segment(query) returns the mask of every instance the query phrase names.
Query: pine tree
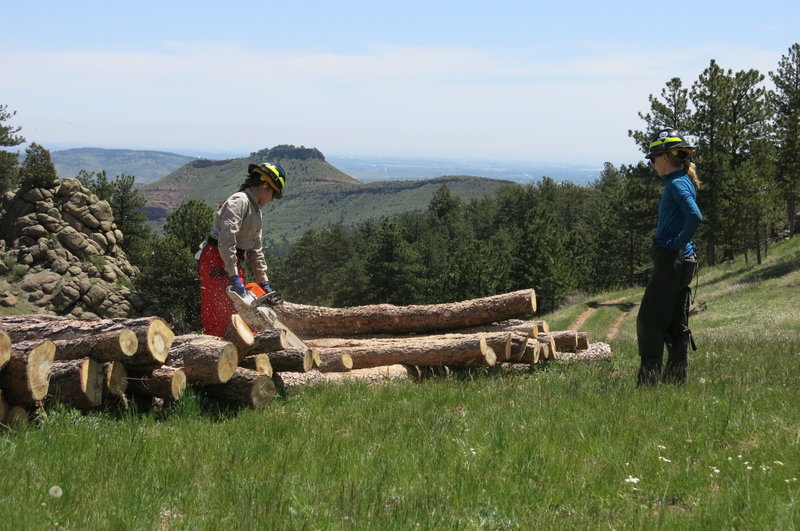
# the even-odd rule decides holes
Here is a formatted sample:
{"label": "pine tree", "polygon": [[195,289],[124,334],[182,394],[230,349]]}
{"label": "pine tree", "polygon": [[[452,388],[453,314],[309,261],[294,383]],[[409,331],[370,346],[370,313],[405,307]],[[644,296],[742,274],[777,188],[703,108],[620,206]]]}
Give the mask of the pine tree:
{"label": "pine tree", "polygon": [[36,143],[32,143],[26,150],[26,157],[19,171],[20,191],[23,192],[33,188],[52,188],[57,184],[58,180],[54,164],[52,163],[49,151],[42,146]]}
{"label": "pine tree", "polygon": [[214,214],[213,209],[204,203],[196,200],[190,200],[180,205],[177,209],[167,216],[163,229],[166,234],[174,237],[185,245],[186,249],[194,253],[200,243],[206,240],[212,227]]}
{"label": "pine tree", "polygon": [[628,130],[628,134],[646,153],[649,146],[649,141],[653,134],[664,127],[672,127],[684,133],[689,129],[692,119],[692,115],[688,105],[688,89],[683,88],[681,78],[673,77],[662,90],[660,99],[651,94],[648,98],[650,103],[650,112],[637,114],[648,125],[645,131]]}
{"label": "pine tree", "polygon": [[785,202],[790,238],[797,230],[796,224],[800,191],[800,43],[795,43],[781,59],[776,72],[769,72],[776,89],[770,98],[774,114],[775,137],[777,152],[777,180]]}

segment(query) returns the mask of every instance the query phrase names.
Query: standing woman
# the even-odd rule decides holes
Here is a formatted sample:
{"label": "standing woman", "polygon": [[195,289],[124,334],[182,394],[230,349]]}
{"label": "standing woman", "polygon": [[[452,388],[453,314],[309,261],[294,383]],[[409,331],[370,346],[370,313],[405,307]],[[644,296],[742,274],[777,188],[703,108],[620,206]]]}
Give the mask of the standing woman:
{"label": "standing woman", "polygon": [[[664,188],[658,207],[658,221],[652,247],[654,266],[652,274],[643,296],[637,319],[637,338],[641,362],[636,386],[653,385],[659,382],[682,383],[687,380],[688,348],[692,338],[688,323],[690,283],[697,271],[696,247],[692,239],[702,219],[702,215],[696,203],[696,196],[700,183],[691,159],[695,149],[675,129],[663,129],[653,136],[646,156],[664,182]],[[662,358],[665,342],[668,349],[667,363],[662,372]]]}
{"label": "standing woman", "polygon": [[198,266],[201,284],[201,321],[206,334],[222,337],[235,310],[226,292],[229,285],[238,293],[243,294],[245,290],[243,263],[246,263],[256,282],[269,294],[277,300],[278,296],[270,285],[267,275],[267,266],[262,250],[262,217],[261,208],[274,199],[280,199],[287,175],[279,165],[267,162],[248,165],[248,176],[238,191],[221,203],[215,214],[213,227],[207,240],[200,253]]}

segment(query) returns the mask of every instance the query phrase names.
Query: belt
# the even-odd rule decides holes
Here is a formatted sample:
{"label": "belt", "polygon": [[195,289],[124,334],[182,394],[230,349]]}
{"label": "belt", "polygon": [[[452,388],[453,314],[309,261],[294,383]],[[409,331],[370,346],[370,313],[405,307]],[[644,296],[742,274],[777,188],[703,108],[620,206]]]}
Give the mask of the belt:
{"label": "belt", "polygon": [[[213,245],[218,247],[219,243],[217,239],[210,236],[206,240],[208,244]],[[238,258],[243,259],[245,255],[245,250],[243,249],[238,248],[237,247],[236,252]]]}

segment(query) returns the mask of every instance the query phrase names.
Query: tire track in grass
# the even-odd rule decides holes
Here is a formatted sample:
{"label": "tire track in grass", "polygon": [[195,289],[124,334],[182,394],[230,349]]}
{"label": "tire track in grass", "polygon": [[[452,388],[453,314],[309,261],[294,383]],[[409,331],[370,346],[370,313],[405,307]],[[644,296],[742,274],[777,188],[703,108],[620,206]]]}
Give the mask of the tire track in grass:
{"label": "tire track in grass", "polygon": [[[632,296],[624,296],[614,299],[606,300],[584,310],[568,328],[571,330],[580,330],[584,325],[600,307],[617,305]],[[612,323],[605,336],[605,340],[609,341],[618,335],[620,327],[632,309],[638,305],[638,303],[632,303],[628,309],[621,309],[621,315]]]}

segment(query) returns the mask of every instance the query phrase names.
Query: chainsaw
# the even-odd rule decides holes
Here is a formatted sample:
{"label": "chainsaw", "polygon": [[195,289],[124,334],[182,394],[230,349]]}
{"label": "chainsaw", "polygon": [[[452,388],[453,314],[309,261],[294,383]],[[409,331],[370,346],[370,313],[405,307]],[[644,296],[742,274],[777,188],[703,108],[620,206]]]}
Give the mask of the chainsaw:
{"label": "chainsaw", "polygon": [[241,295],[235,292],[230,285],[227,289],[227,293],[234,305],[235,310],[248,325],[255,331],[261,331],[276,329],[285,331],[287,339],[291,348],[307,349],[308,347],[287,327],[280,321],[273,307],[283,303],[274,298],[273,294],[267,294],[257,283],[248,283],[245,287],[245,292]]}

